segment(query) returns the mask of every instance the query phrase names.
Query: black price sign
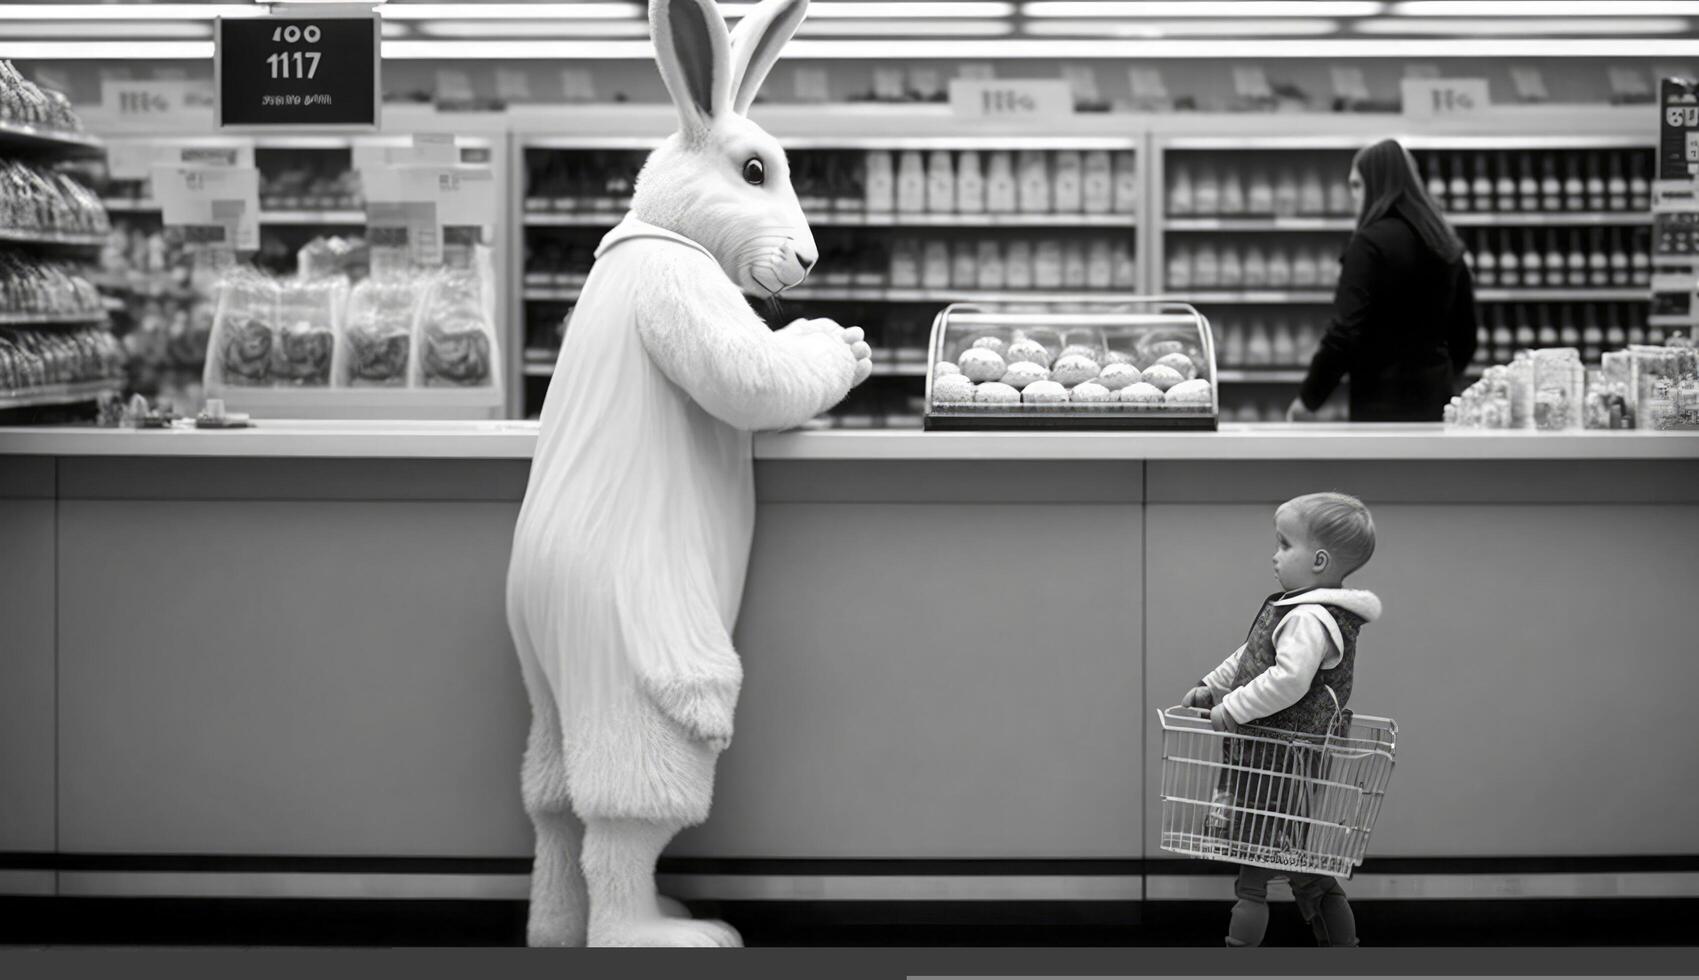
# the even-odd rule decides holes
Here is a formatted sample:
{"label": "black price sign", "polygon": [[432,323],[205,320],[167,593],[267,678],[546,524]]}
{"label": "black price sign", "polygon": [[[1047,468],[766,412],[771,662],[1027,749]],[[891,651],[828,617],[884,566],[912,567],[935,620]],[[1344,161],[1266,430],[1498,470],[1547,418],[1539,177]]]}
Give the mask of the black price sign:
{"label": "black price sign", "polygon": [[220,127],[313,129],[375,129],[381,102],[378,67],[380,34],[376,15],[348,17],[300,15],[218,20],[215,72]]}

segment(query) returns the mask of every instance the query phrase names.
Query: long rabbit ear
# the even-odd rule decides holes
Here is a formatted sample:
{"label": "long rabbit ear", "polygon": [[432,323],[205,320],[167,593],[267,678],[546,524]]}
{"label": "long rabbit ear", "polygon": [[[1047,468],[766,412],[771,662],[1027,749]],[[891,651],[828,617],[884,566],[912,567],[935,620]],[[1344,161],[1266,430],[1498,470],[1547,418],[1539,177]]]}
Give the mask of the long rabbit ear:
{"label": "long rabbit ear", "polygon": [[731,36],[733,110],[740,114],[746,114],[758,90],[777,60],[784,45],[794,34],[805,17],[809,0],[764,0],[742,18]]}
{"label": "long rabbit ear", "polygon": [[680,115],[682,125],[686,130],[706,128],[714,118],[725,115],[729,108],[731,85],[731,64],[728,32],[723,18],[713,0],[649,0],[649,19],[661,75]]}

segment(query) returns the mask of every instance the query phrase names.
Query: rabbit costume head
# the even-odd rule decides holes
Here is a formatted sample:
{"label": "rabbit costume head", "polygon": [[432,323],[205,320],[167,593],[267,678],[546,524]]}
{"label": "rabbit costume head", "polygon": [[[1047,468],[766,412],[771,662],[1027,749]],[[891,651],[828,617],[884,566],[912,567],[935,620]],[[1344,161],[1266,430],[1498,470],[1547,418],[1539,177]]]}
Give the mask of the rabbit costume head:
{"label": "rabbit costume head", "polygon": [[790,181],[789,163],[779,143],[745,115],[784,45],[804,19],[808,0],[766,0],[747,13],[730,35],[713,0],[650,0],[649,16],[661,74],[680,117],[680,129],[651,154],[637,179],[632,210],[639,219],[685,236],[710,250],[730,279],[750,295],[769,297],[802,282],[818,257],[817,248]]}

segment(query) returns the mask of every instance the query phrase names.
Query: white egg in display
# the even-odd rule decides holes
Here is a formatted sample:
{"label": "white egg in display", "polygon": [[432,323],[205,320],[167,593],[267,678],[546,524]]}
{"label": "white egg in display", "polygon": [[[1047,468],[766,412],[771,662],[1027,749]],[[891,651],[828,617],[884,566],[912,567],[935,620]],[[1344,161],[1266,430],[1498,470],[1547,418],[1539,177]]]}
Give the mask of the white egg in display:
{"label": "white egg in display", "polygon": [[971,380],[960,374],[948,374],[933,381],[933,399],[935,403],[958,403],[975,401],[975,385]]}
{"label": "white egg in display", "polygon": [[1119,401],[1143,404],[1162,404],[1164,400],[1164,394],[1162,390],[1150,384],[1140,381],[1121,389],[1116,393]]}
{"label": "white egg in display", "polygon": [[1185,380],[1183,376],[1173,368],[1162,364],[1154,364],[1142,373],[1142,381],[1155,387],[1164,392]]}
{"label": "white egg in display", "polygon": [[1176,384],[1167,390],[1165,394],[1166,402],[1171,405],[1206,406],[1210,404],[1213,390],[1210,382],[1203,379],[1193,379]]}
{"label": "white egg in display", "polygon": [[1100,370],[1096,362],[1090,358],[1076,354],[1058,357],[1052,369],[1052,379],[1066,386],[1070,386],[1096,378]]}
{"label": "white egg in display", "polygon": [[1070,391],[1070,400],[1075,403],[1089,403],[1106,402],[1114,400],[1114,396],[1110,389],[1094,381],[1081,382]]}
{"label": "white egg in display", "polygon": [[1018,390],[1023,389],[1032,383],[1050,379],[1050,371],[1035,362],[1021,361],[1010,364],[1006,372],[1001,379],[1002,383],[1010,385]]}
{"label": "white egg in display", "polygon": [[1006,372],[1007,367],[1003,358],[996,352],[986,348],[972,348],[962,353],[959,362],[960,372],[971,380],[978,382],[998,381]]}
{"label": "white egg in display", "polygon": [[983,336],[976,339],[972,345],[972,349],[988,349],[1002,357],[1008,345],[1001,339],[993,336]]}
{"label": "white egg in display", "polygon": [[1068,400],[1068,392],[1064,386],[1053,380],[1035,382],[1027,386],[1021,393],[1023,401],[1036,404],[1050,404],[1063,403]]}
{"label": "white egg in display", "polygon": [[1104,367],[1096,381],[1111,391],[1117,391],[1142,380],[1142,373],[1136,366],[1125,363],[1110,363]]}
{"label": "white egg in display", "polygon": [[1024,339],[1014,341],[1007,347],[1006,356],[1011,364],[1018,362],[1031,362],[1047,369],[1051,366],[1052,359],[1048,350],[1041,344],[1036,341]]}
{"label": "white egg in display", "polygon": [[1058,360],[1069,357],[1083,357],[1090,360],[1095,364],[1100,364],[1103,355],[1099,349],[1087,345],[1077,344],[1070,344],[1062,349],[1058,356]]}
{"label": "white egg in display", "polygon": [[1197,376],[1197,370],[1192,360],[1185,353],[1168,353],[1157,360],[1155,364],[1169,367],[1179,373],[1184,380],[1191,380]]}
{"label": "white egg in display", "polygon": [[1136,359],[1130,354],[1125,352],[1112,350],[1107,352],[1103,362],[1105,366],[1116,364],[1132,365],[1137,367]]}
{"label": "white egg in display", "polygon": [[1021,393],[1009,385],[994,381],[979,384],[974,393],[975,401],[983,403],[1009,403],[1021,401]]}

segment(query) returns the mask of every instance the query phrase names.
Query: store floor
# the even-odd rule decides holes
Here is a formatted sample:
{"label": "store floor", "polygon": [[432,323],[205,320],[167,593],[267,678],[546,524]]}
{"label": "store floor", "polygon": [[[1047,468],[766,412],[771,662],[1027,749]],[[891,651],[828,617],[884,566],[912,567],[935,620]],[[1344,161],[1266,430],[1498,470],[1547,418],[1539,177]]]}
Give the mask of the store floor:
{"label": "store floor", "polygon": [[[525,906],[515,902],[64,899],[0,899],[0,944],[23,946],[97,945],[138,946],[503,946],[523,943]],[[1062,903],[1050,908],[867,903],[729,904],[697,911],[723,916],[738,927],[750,946],[891,947],[962,946],[1217,946],[1228,914],[1228,904],[1185,902],[1126,907]],[[1651,946],[1689,943],[1699,899],[1651,900],[1423,902],[1377,901],[1356,903],[1357,920],[1365,946]],[[1267,946],[1308,946],[1311,939],[1291,903],[1275,903]]]}

